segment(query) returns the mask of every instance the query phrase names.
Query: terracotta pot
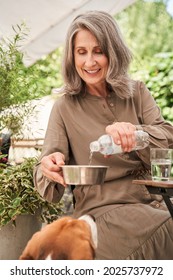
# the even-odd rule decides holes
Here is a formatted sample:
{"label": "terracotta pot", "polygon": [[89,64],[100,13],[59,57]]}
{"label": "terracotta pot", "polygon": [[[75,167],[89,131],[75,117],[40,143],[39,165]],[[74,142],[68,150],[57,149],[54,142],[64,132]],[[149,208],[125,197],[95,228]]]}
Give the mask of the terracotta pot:
{"label": "terracotta pot", "polygon": [[35,232],[40,230],[42,226],[42,224],[40,220],[39,221],[40,214],[35,214],[37,215],[21,215],[17,217],[16,222],[16,228],[10,221],[10,223],[0,228],[0,260],[18,260],[19,257],[27,243],[32,236]]}

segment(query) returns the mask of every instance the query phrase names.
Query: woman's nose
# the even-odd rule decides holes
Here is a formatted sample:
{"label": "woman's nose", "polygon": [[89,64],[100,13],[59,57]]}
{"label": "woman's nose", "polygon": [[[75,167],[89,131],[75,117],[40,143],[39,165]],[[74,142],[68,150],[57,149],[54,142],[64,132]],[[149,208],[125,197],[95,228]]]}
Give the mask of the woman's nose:
{"label": "woman's nose", "polygon": [[85,66],[90,67],[96,64],[96,63],[95,59],[93,55],[87,55],[85,62]]}

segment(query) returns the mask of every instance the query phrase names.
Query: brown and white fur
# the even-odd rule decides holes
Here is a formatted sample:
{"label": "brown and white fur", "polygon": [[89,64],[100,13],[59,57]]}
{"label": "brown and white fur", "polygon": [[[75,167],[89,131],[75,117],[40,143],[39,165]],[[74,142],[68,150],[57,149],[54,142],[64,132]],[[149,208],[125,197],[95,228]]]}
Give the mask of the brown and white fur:
{"label": "brown and white fur", "polygon": [[95,250],[97,246],[97,228],[95,223],[92,217],[88,215],[84,215],[78,219],[74,219],[68,216],[61,218],[47,225],[40,231],[34,234],[27,244],[24,250],[19,258],[21,260],[42,260],[46,259],[57,260],[91,260],[95,258]]}

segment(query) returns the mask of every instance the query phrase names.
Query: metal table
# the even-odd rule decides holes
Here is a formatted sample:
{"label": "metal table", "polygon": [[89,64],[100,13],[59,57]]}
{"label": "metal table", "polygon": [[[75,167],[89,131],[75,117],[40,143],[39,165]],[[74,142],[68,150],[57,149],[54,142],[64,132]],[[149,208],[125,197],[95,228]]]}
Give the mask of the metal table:
{"label": "metal table", "polygon": [[163,198],[172,217],[173,219],[173,204],[170,199],[172,196],[173,198],[173,180],[166,181],[162,181],[146,180],[133,180],[134,185],[135,184],[138,184],[145,185],[150,193],[153,194],[157,194],[162,195]]}

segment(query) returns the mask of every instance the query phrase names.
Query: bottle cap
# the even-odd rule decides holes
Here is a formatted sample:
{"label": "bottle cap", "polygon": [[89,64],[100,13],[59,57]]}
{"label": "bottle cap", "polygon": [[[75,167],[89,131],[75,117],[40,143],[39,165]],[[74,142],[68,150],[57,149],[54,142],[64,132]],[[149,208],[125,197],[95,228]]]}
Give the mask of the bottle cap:
{"label": "bottle cap", "polygon": [[92,152],[96,152],[100,150],[100,145],[98,141],[94,141],[90,143],[90,151]]}

